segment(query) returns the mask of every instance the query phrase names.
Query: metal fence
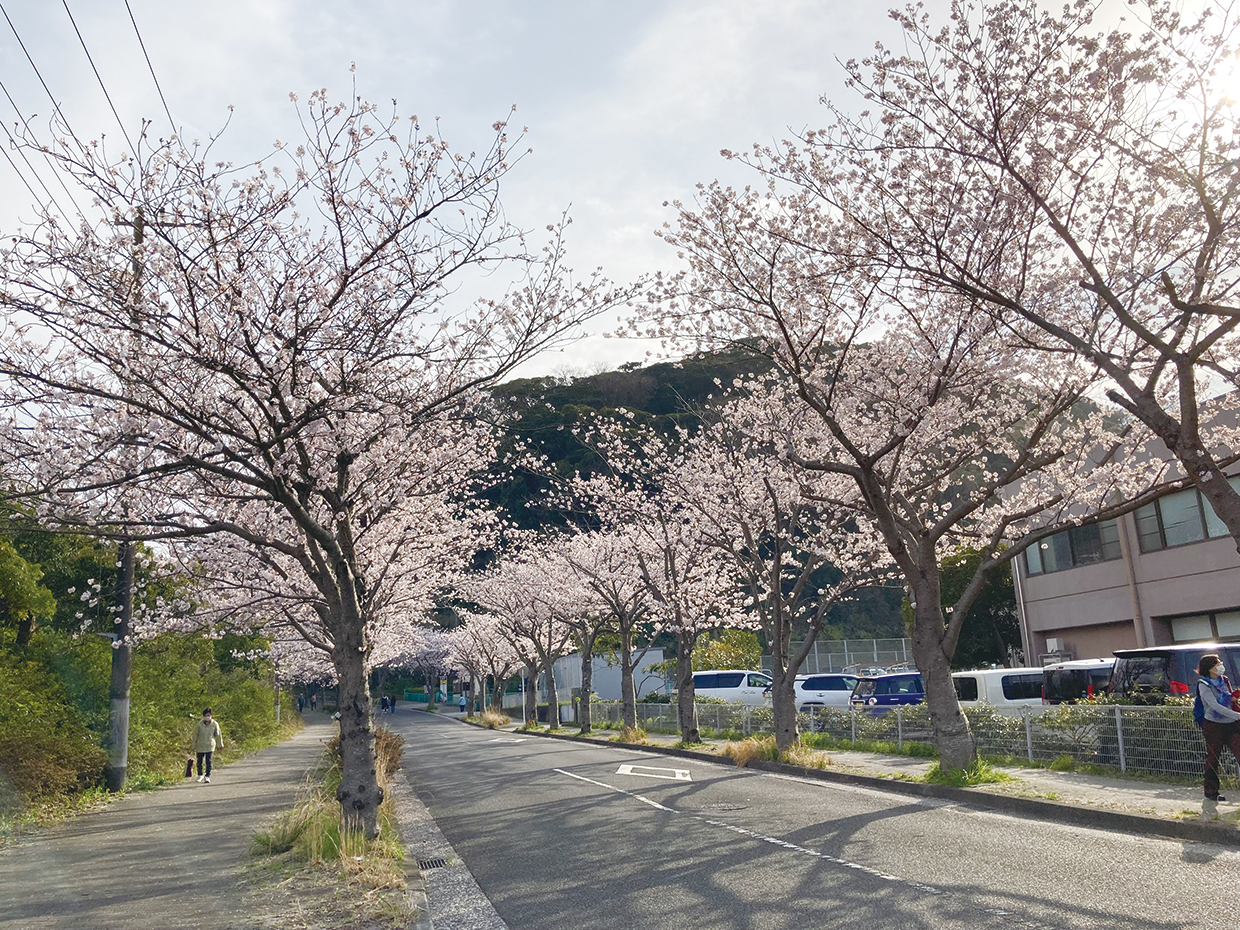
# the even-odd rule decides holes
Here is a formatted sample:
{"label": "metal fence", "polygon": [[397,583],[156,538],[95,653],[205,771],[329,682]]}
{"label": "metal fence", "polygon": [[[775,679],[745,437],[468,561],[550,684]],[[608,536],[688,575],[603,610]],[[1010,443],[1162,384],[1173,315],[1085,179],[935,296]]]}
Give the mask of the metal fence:
{"label": "metal fence", "polygon": [[[799,674],[813,674],[842,671],[856,671],[861,668],[876,667],[886,668],[913,662],[911,639],[905,638],[815,641],[800,670]],[[769,672],[773,667],[773,659],[769,656],[762,656],[761,667]],[[790,655],[800,649],[801,643],[790,643]]]}
{"label": "metal fence", "polygon": [[[1187,706],[1060,705],[1043,710],[1029,707],[1021,716],[1008,716],[986,707],[965,710],[980,755],[993,759],[1017,759],[1033,764],[1057,762],[1106,766],[1122,773],[1162,777],[1199,777],[1204,769],[1205,746]],[[879,741],[894,743],[899,750],[908,742],[931,743],[933,738],[926,705],[898,706],[881,713],[855,708],[817,708],[797,716],[801,733],[823,733],[846,742]],[[773,715],[770,707],[750,707],[738,704],[698,703],[698,725],[704,736],[761,734],[773,732]],[[677,733],[676,705],[637,703],[637,723],[649,732]],[[620,702],[593,702],[591,706],[594,725],[619,726],[623,715]],[[1220,777],[1230,785],[1240,784],[1235,759],[1228,752],[1220,762]]]}

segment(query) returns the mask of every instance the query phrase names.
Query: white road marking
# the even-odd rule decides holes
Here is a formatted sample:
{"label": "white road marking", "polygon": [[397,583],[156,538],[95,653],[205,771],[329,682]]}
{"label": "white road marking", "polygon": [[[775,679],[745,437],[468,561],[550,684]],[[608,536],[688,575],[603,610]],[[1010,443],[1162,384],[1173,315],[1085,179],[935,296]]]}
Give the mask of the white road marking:
{"label": "white road marking", "polygon": [[[690,771],[686,770],[626,764],[621,764],[615,774],[622,775],[657,778],[680,781],[692,781]],[[635,771],[639,768],[643,771]]]}
{"label": "white road marking", "polygon": [[527,740],[525,738],[501,738],[490,739],[488,742],[495,743],[519,743]]}
{"label": "white road marking", "polygon": [[946,894],[943,890],[930,885],[906,879],[854,862],[832,856],[773,837],[767,836],[734,825],[700,816],[692,813],[674,810],[633,792],[557,768],[552,770],[557,773],[623,794],[663,811],[691,818],[755,840],[777,846],[847,868],[893,883],[916,889],[926,893],[937,895]]}

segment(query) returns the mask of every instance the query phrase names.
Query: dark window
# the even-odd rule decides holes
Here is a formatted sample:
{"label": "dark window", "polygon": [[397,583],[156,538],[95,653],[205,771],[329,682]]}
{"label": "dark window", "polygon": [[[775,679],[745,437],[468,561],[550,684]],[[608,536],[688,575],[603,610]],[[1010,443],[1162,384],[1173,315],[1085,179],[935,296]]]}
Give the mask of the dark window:
{"label": "dark window", "polygon": [[955,677],[953,681],[958,700],[965,701],[976,701],[978,698],[978,686],[977,679],[973,677]]}
{"label": "dark window", "polygon": [[748,676],[748,687],[755,688],[761,688],[765,689],[771,685],[771,680],[765,676],[757,674],[752,674]]}
{"label": "dark window", "polygon": [[[1135,514],[1141,551],[1148,552],[1228,535],[1227,529],[1209,503],[1194,487],[1161,497],[1153,503],[1138,509]],[[1228,479],[1233,487],[1240,491],[1240,476]]]}
{"label": "dark window", "polygon": [[1080,566],[1118,559],[1121,555],[1118,526],[1113,519],[1070,529],[1045,538],[1025,550],[1026,572],[1031,575],[1061,571]]}
{"label": "dark window", "polygon": [[854,689],[853,697],[864,698],[877,693],[877,681],[873,679],[860,679]]}
{"label": "dark window", "polygon": [[733,688],[741,686],[746,674],[738,672],[736,673],[718,673],[716,688]]}
{"label": "dark window", "polygon": [[1006,700],[1041,699],[1042,693],[1043,675],[1038,673],[1027,673],[1002,676],[1002,689]]}
{"label": "dark window", "polygon": [[717,687],[718,676],[715,674],[703,674],[694,674],[694,684],[695,690],[700,689],[708,689]]}

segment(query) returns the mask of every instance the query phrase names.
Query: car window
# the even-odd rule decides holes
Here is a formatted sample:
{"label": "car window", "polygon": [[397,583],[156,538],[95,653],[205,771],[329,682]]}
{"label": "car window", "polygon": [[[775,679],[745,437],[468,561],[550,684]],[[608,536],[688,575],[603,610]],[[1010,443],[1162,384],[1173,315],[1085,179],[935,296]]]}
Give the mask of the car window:
{"label": "car window", "polygon": [[894,693],[904,694],[919,693],[921,690],[919,679],[910,676],[897,679],[897,686]]}
{"label": "car window", "polygon": [[717,687],[718,675],[711,673],[694,674],[694,685],[695,689],[709,689]]}
{"label": "car window", "polygon": [[1117,658],[1115,672],[1116,692],[1127,694],[1140,691],[1167,691],[1169,687],[1169,675],[1170,655],[1160,655]]}
{"label": "car window", "polygon": [[1040,699],[1042,693],[1043,675],[1038,673],[1024,673],[1002,676],[1002,688],[1004,697],[1008,700]]}
{"label": "car window", "polygon": [[745,678],[745,674],[740,672],[734,673],[718,673],[717,678],[716,688],[733,688],[741,686]]}
{"label": "car window", "polygon": [[867,697],[876,693],[877,682],[873,679],[860,679],[855,686],[853,694],[854,697]]}
{"label": "car window", "polygon": [[971,676],[965,676],[963,677],[954,677],[953,682],[957,695],[957,699],[963,701],[974,701],[978,700],[978,683],[976,678]]}
{"label": "car window", "polygon": [[748,686],[752,688],[761,688],[765,689],[771,685],[771,679],[764,675],[758,674],[750,674],[748,677]]}
{"label": "car window", "polygon": [[1090,673],[1082,669],[1049,669],[1044,672],[1044,696],[1050,703],[1060,703],[1081,700],[1087,696]]}

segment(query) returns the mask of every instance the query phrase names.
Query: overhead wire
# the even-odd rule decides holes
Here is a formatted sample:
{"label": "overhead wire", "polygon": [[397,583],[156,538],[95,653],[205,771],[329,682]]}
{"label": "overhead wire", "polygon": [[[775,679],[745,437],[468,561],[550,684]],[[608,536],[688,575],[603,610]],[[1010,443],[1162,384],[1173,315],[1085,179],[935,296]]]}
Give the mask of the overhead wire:
{"label": "overhead wire", "polygon": [[130,19],[156,89],[173,132],[177,132],[177,128],[172,116],[147,50],[128,0],[124,1]]}
{"label": "overhead wire", "polygon": [[135,158],[139,157],[137,151],[128,134],[97,67],[73,16],[66,0],[62,0],[62,3],[94,74],[114,116],[124,138]]}

